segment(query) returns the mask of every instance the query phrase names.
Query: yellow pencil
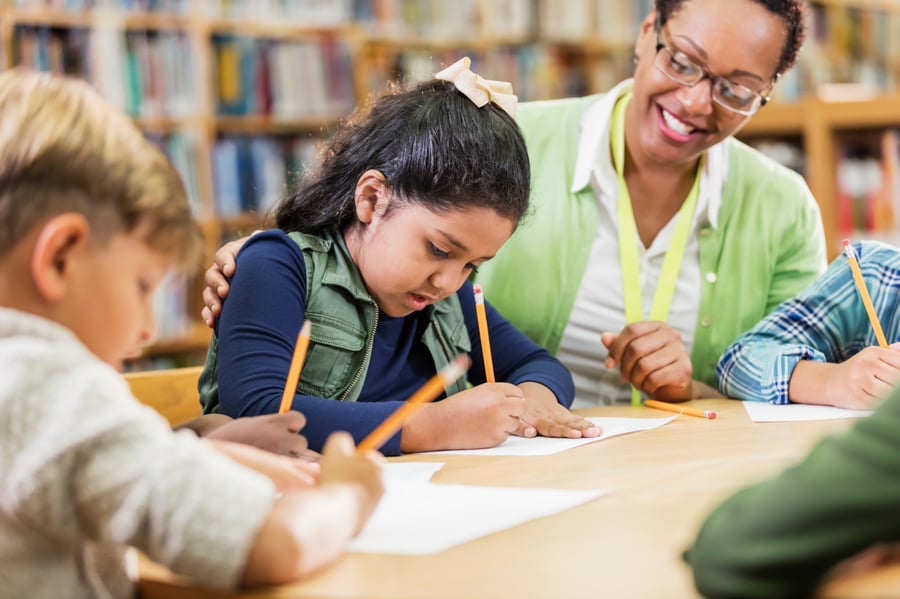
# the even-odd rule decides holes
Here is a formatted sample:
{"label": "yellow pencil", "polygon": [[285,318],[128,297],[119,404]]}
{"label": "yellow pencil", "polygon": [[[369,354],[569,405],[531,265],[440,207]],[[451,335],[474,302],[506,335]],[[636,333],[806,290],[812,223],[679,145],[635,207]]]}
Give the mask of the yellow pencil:
{"label": "yellow pencil", "polygon": [[280,406],[279,413],[284,413],[290,409],[296,390],[300,374],[306,355],[310,339],[311,327],[311,322],[307,319],[303,323],[297,337],[294,352]]}
{"label": "yellow pencil", "polygon": [[715,419],[717,416],[716,412],[711,410],[703,410],[655,400],[648,399],[643,402],[646,407],[652,408],[709,419]]}
{"label": "yellow pencil", "polygon": [[409,416],[423,404],[436,398],[446,387],[449,383],[454,381],[463,375],[470,365],[470,360],[467,354],[460,354],[430,379],[405,402],[359,443],[357,452],[362,453],[374,449],[380,448],[402,425]]}
{"label": "yellow pencil", "polygon": [[874,331],[880,347],[889,347],[873,305],[869,294],[853,249],[848,239],[844,239],[842,242],[857,288]]}
{"label": "yellow pencil", "polygon": [[487,382],[491,383],[495,382],[495,377],[493,367],[488,328],[483,294],[481,286],[476,284],[474,288],[475,303],[477,319],[484,363],[485,376]]}

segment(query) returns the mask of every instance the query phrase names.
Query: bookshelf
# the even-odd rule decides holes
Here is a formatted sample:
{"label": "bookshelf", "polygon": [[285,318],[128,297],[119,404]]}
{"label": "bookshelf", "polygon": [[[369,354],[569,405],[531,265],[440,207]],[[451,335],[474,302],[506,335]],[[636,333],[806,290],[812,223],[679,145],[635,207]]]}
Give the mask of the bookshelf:
{"label": "bookshelf", "polygon": [[[465,54],[473,58],[473,69],[490,78],[511,81],[522,101],[602,92],[632,73],[633,39],[653,0],[455,0],[451,3],[438,0],[0,0],[0,67],[26,63],[45,70],[66,72],[89,79],[111,103],[130,114],[153,141],[165,150],[184,179],[206,238],[206,264],[223,241],[258,228],[267,209],[295,182],[315,156],[318,142],[344,117],[390,79],[421,80]],[[813,0],[810,37],[798,66],[777,86],[776,99],[749,122],[740,135],[753,143],[773,141],[772,148],[798,163],[821,205],[831,255],[839,252],[841,205],[836,160],[848,147],[881,160],[887,146],[881,134],[900,125],[900,9],[894,1]],[[201,277],[172,282],[160,302],[161,337],[134,366],[146,367],[159,357],[176,358],[165,366],[196,364],[202,359],[210,334],[199,318]],[[826,82],[853,83],[870,91],[866,99],[826,99],[812,92]]]}
{"label": "bookshelf", "polygon": [[899,245],[900,186],[896,137],[900,124],[900,3],[888,0],[812,0],[810,6],[809,34],[798,64],[776,87],[773,102],[751,119],[739,136],[755,145],[761,144],[793,157],[798,156],[811,190],[820,203],[830,258],[841,252],[841,238],[875,238]]}
{"label": "bookshelf", "polygon": [[[115,106],[132,116],[149,137],[166,152],[184,179],[206,239],[206,263],[223,241],[259,227],[267,210],[296,181],[316,153],[318,140],[373,92],[399,77],[409,81],[424,79],[464,54],[472,57],[477,70],[493,78],[511,80],[522,100],[561,97],[599,90],[628,75],[633,35],[650,2],[569,0],[565,11],[549,0],[457,0],[452,3],[421,0],[0,0],[0,66],[25,65],[87,78]],[[201,278],[168,281],[157,302],[160,337],[133,366],[148,367],[159,357],[175,357],[163,366],[198,363],[208,343],[209,332],[199,319]]]}

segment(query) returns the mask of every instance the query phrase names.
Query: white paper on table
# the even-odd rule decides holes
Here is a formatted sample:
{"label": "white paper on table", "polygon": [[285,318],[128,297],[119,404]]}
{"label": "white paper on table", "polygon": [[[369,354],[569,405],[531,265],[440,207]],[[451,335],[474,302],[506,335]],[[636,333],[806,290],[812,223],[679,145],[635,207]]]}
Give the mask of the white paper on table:
{"label": "white paper on table", "polygon": [[459,544],[535,519],[567,510],[606,494],[606,489],[569,490],[530,488],[514,488],[412,483],[398,483],[388,486],[373,515],[361,533],[348,544],[348,550],[356,552],[405,555],[420,555],[440,552]]}
{"label": "white paper on table", "polygon": [[744,407],[753,422],[777,422],[826,420],[864,417],[870,415],[872,411],[843,409],[830,406],[799,404],[772,404],[767,402],[743,401]]}
{"label": "white paper on table", "polygon": [[525,438],[511,435],[504,443],[492,448],[463,450],[445,450],[428,453],[497,456],[525,456],[548,455],[583,445],[623,434],[653,429],[668,423],[678,417],[677,416],[658,418],[632,418],[592,417],[587,419],[602,428],[603,432],[600,437],[574,439],[543,437]]}
{"label": "white paper on table", "polygon": [[385,486],[402,483],[428,483],[437,471],[438,472],[443,466],[444,462],[386,462],[382,468],[382,475]]}

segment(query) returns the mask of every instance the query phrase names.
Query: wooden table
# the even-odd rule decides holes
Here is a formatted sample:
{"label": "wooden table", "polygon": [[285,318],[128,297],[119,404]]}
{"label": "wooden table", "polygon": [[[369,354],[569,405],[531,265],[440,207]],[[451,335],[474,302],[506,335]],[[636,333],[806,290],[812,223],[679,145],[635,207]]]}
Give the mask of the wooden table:
{"label": "wooden table", "polygon": [[[718,411],[716,421],[683,415],[661,428],[617,437],[543,457],[404,456],[401,461],[443,461],[445,465],[432,482],[570,489],[608,488],[609,494],[577,508],[481,538],[435,555],[406,557],[351,553],[299,584],[238,594],[213,593],[191,588],[161,569],[146,566],[142,571],[141,598],[182,599],[199,597],[290,598],[430,599],[636,597],[676,599],[697,596],[689,568],[681,561],[681,551],[691,542],[704,516],[713,506],[740,486],[774,473],[802,457],[819,437],[851,426],[851,420],[783,423],[752,423],[740,402],[729,400],[700,400],[685,404]],[[647,408],[619,406],[578,411],[588,416],[664,417],[668,413]]]}

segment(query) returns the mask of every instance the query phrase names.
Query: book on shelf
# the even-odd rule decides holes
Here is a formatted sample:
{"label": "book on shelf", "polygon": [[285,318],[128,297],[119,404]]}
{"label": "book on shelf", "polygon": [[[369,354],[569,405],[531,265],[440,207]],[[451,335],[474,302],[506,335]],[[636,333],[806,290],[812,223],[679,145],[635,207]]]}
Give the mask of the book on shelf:
{"label": "book on shelf", "polygon": [[350,113],[356,102],[350,56],[346,41],[327,34],[294,40],[271,40],[242,36],[217,34],[213,37],[216,101],[218,114],[234,116],[268,116],[280,119],[314,119],[333,118]]}
{"label": "book on shelf", "polygon": [[898,148],[898,130],[888,129],[875,135],[875,139],[869,143],[845,143],[840,146],[837,153],[837,202],[838,232],[842,236],[865,234],[882,235],[896,232],[900,213],[900,152]]}
{"label": "book on shelf", "polygon": [[229,135],[218,138],[213,149],[213,167],[217,216],[224,219],[234,218],[246,213],[266,214],[298,184],[299,180],[316,159],[318,140],[312,136],[261,136]]}

